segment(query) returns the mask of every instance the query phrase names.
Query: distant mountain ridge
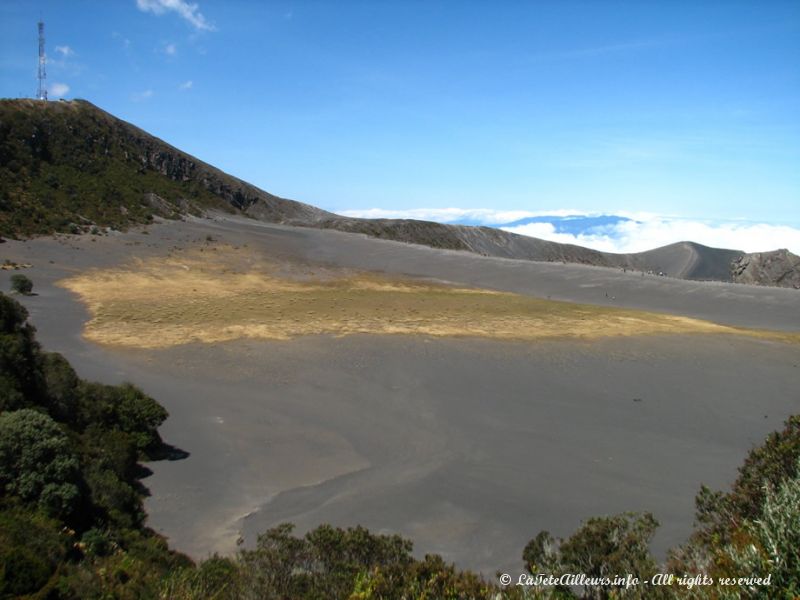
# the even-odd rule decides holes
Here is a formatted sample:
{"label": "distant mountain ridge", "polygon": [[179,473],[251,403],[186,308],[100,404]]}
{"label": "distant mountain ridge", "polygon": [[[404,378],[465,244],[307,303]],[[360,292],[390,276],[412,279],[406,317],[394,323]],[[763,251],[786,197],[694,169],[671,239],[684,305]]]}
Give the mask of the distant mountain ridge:
{"label": "distant mountain ridge", "polygon": [[[800,288],[800,258],[786,250],[755,254],[706,247],[692,242],[682,242],[640,253],[616,254],[519,235],[491,227],[448,224],[406,219],[363,219],[339,216],[304,203],[281,198],[227,174],[83,100],[48,102],[29,100],[0,100],[0,235],[14,237],[66,232],[81,233],[104,227],[120,228],[150,222],[156,216],[174,218],[215,209],[243,214],[267,222],[332,229],[438,248],[467,251],[487,256],[540,261],[577,263],[657,273],[687,279],[708,279]],[[565,216],[560,226],[565,228],[587,226]],[[614,225],[625,217],[611,217],[596,226]],[[514,223],[545,222],[534,217]]]}
{"label": "distant mountain ridge", "polygon": [[[444,249],[463,250],[486,256],[537,261],[577,263],[647,272],[685,279],[727,281],[735,281],[732,272],[732,262],[748,255],[742,251],[712,248],[693,242],[680,242],[644,252],[624,254],[604,252],[576,245],[559,243],[521,235],[486,226],[471,226],[402,219],[358,219],[343,217],[335,217],[320,222],[315,226],[365,234],[375,237],[410,243],[416,243]],[[769,284],[754,279],[751,283]]]}

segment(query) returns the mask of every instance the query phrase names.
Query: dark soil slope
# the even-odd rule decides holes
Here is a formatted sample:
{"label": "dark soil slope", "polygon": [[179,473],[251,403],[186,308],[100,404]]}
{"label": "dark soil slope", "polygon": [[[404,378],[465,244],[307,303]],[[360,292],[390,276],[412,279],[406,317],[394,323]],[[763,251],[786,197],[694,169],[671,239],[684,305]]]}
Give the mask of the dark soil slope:
{"label": "dark soil slope", "polygon": [[743,254],[739,251],[735,250],[713,248],[692,242],[680,242],[648,251],[630,255],[634,264],[676,277],[685,279],[730,281],[731,275],[731,262]]}

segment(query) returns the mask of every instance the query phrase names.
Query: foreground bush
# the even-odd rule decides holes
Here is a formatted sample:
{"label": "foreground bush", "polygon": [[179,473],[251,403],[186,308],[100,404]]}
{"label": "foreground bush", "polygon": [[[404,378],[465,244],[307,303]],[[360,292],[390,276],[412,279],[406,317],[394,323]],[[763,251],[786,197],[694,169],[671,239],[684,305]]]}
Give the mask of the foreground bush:
{"label": "foreground bush", "polygon": [[457,570],[438,556],[430,555],[421,560],[413,559],[411,542],[396,535],[376,535],[361,527],[343,529],[323,525],[301,537],[292,536],[292,524],[283,524],[260,535],[255,549],[240,551],[235,559],[213,558],[194,568],[174,573],[164,584],[161,597],[173,599],[196,599],[203,598],[249,600],[316,599],[367,600],[411,598],[451,599],[494,599],[500,589],[471,572]]}
{"label": "foreground bush", "polygon": [[[762,445],[752,450],[739,471],[739,475],[729,492],[713,492],[704,486],[696,498],[698,527],[685,545],[673,551],[667,566],[672,571],[686,573],[704,572],[714,577],[744,577],[772,575],[772,584],[769,589],[758,588],[742,589],[740,598],[779,598],[792,600],[800,594],[800,460],[800,416],[792,416],[786,421],[784,430],[770,434]],[[723,589],[704,590],[709,598],[724,593]]]}
{"label": "foreground bush", "polygon": [[754,519],[747,519],[741,524],[739,535],[717,553],[719,562],[728,562],[730,569],[739,574],[772,574],[773,584],[783,598],[792,599],[800,597],[800,477],[796,475],[783,481],[777,489],[765,484],[761,513]]}
{"label": "foreground bush", "polygon": [[0,599],[35,592],[46,598],[156,597],[161,583],[169,571],[191,565],[188,559],[169,550],[164,540],[143,527],[144,513],[137,461],[159,452],[161,441],[157,429],[167,416],[165,409],[132,385],[108,386],[81,381],[61,355],[44,353],[34,339],[34,329],[26,322],[27,312],[19,303],[0,293]]}
{"label": "foreground bush", "polygon": [[50,515],[66,517],[73,511],[79,498],[79,464],[66,433],[48,416],[30,408],[0,414],[0,493],[4,496],[16,496],[26,502],[35,504]]}
{"label": "foreground bush", "polygon": [[[547,532],[542,532],[529,542],[523,552],[523,559],[529,572],[533,575],[542,573],[559,577],[564,574],[583,574],[591,578],[610,578],[630,575],[642,581],[650,579],[657,571],[658,567],[649,550],[649,546],[659,524],[651,514],[627,513],[610,517],[590,518],[567,540],[556,540]],[[643,589],[627,588],[623,583],[615,586],[585,585],[583,591],[584,597],[597,598],[616,597],[642,597]],[[552,591],[563,597],[573,597],[571,590],[564,585]],[[647,597],[654,597],[654,590],[647,590]]]}

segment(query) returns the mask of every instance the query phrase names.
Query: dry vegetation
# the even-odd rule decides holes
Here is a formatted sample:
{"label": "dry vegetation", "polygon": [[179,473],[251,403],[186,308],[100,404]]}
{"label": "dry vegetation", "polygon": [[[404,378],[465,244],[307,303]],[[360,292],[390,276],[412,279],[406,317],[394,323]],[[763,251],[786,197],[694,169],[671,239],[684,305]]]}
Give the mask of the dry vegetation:
{"label": "dry vegetation", "polygon": [[383,276],[375,274],[318,268],[263,260],[244,249],[208,246],[204,248],[181,251],[164,260],[137,261],[122,268],[90,271],[60,282],[78,295],[88,306],[92,317],[85,330],[86,338],[101,344],[142,348],[161,348],[192,342],[219,342],[242,338],[284,339],[313,334],[419,334],[433,336],[464,336],[524,340],[567,337],[588,339],[611,336],[676,333],[734,333],[786,339],[797,337],[731,328],[691,318],[538,299],[522,295]]}

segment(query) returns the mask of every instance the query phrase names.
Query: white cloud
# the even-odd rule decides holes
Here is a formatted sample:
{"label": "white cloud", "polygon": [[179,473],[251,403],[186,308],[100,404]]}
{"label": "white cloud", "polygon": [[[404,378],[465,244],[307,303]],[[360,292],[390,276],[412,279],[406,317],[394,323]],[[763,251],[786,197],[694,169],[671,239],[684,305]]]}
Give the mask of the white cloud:
{"label": "white cloud", "polygon": [[492,209],[428,208],[397,210],[374,208],[373,209],[351,210],[339,211],[344,216],[364,218],[409,219],[427,220],[445,223],[450,223],[460,221],[470,221],[488,225],[492,225],[512,222],[526,217],[543,216],[563,216],[582,215],[587,213],[569,209],[563,210],[531,212],[533,211],[500,211]]}
{"label": "white cloud", "polygon": [[178,86],[180,90],[187,90],[191,89],[193,85],[193,81],[191,80],[187,80]]}
{"label": "white cloud", "polygon": [[164,52],[168,55],[173,56],[175,55],[177,51],[177,46],[173,43],[168,43],[170,44],[166,44],[164,48]]}
{"label": "white cloud", "polygon": [[594,213],[570,209],[543,211],[503,211],[492,209],[466,209],[454,208],[425,208],[401,210],[391,210],[378,208],[340,211],[343,216],[367,218],[407,218],[449,223],[464,221],[496,226],[530,217],[609,216],[625,217],[630,220],[592,229],[580,234],[558,232],[555,225],[545,222],[531,223],[513,227],[501,227],[506,231],[552,241],[579,245],[603,251],[623,253],[643,251],[682,241],[690,241],[713,247],[735,249],[747,252],[757,252],[785,248],[800,255],[800,227],[739,221],[704,221],[640,212],[617,211],[613,213]]}
{"label": "white cloud", "polygon": [[559,233],[551,223],[533,223],[520,226],[503,228],[507,231],[557,242],[575,244],[603,251],[625,253],[643,251],[682,241],[690,241],[713,247],[735,249],[747,252],[758,252],[785,248],[800,255],[800,229],[791,226],[743,222],[707,222],[666,217],[651,217],[645,220],[625,221],[579,234]]}
{"label": "white cloud", "polygon": [[153,97],[154,93],[152,89],[148,89],[141,92],[135,93],[130,98],[135,102],[139,102],[147,100]]}
{"label": "white cloud", "polygon": [[64,96],[68,93],[70,89],[69,85],[62,83],[54,82],[49,86],[48,93],[50,97],[59,98]]}
{"label": "white cloud", "polygon": [[199,12],[199,6],[182,0],[136,0],[137,6],[142,12],[151,12],[156,15],[160,15],[169,11],[176,13],[198,30],[213,31],[216,29],[213,24],[209,23],[202,13]]}
{"label": "white cloud", "polygon": [[75,55],[74,49],[67,45],[62,46],[55,46],[55,51],[61,54],[66,58]]}

